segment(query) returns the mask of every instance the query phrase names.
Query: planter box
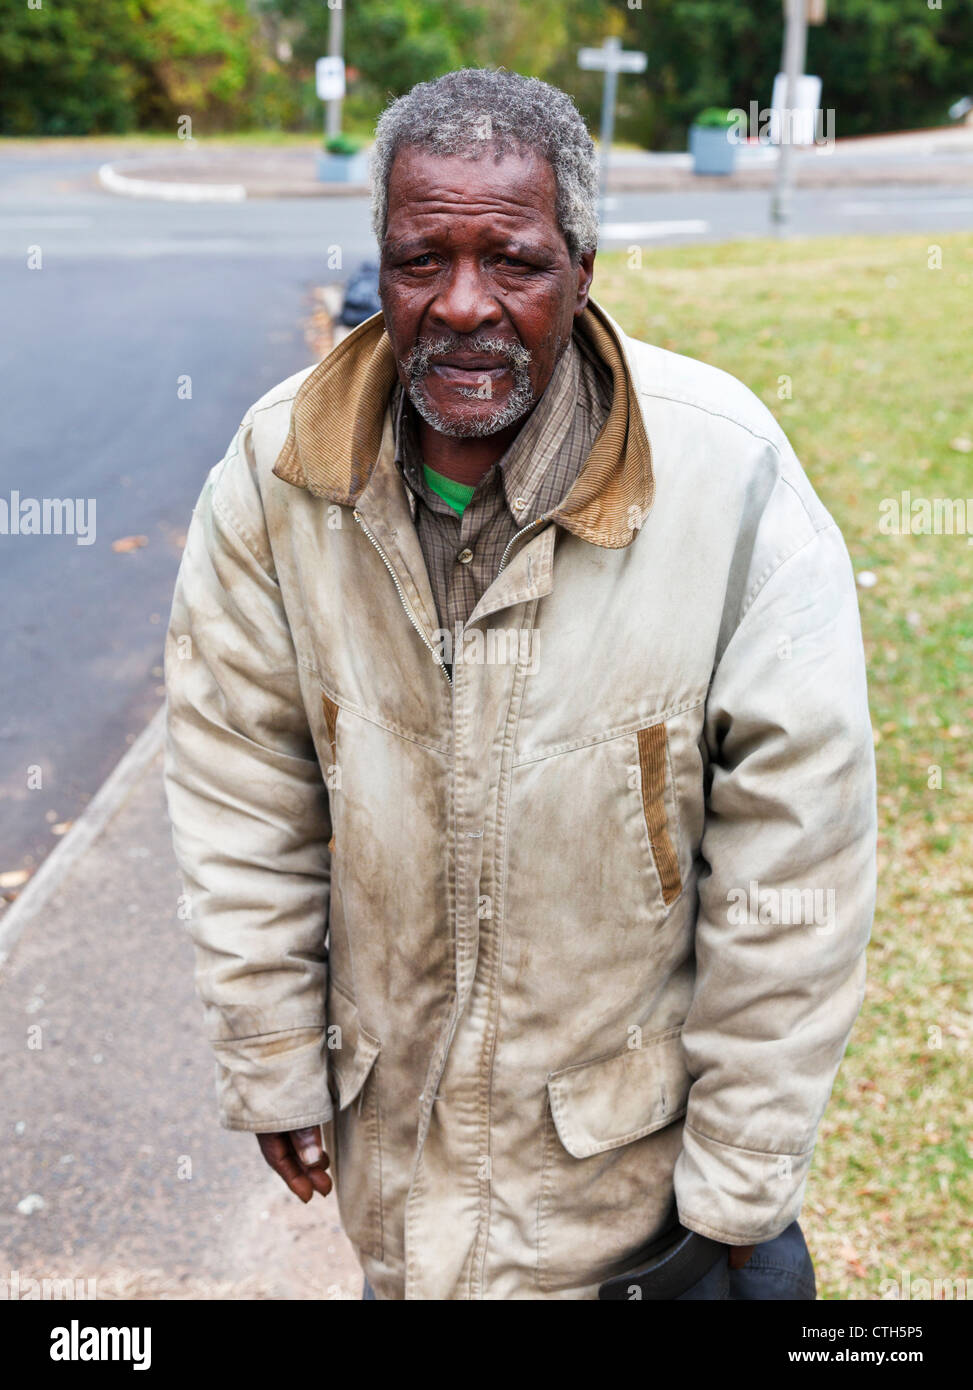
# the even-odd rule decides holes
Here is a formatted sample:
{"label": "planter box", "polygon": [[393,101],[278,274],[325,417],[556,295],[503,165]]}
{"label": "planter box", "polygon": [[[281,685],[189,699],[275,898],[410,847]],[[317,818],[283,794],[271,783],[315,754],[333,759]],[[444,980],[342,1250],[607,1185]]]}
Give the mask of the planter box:
{"label": "planter box", "polygon": [[336,183],[363,184],[368,182],[368,154],[364,151],[351,155],[347,155],[324,152],[319,153],[317,159],[317,176],[319,181]]}
{"label": "planter box", "polygon": [[694,173],[701,175],[726,175],[734,171],[737,146],[729,141],[727,128],[690,125],[689,138],[689,147],[694,163]]}

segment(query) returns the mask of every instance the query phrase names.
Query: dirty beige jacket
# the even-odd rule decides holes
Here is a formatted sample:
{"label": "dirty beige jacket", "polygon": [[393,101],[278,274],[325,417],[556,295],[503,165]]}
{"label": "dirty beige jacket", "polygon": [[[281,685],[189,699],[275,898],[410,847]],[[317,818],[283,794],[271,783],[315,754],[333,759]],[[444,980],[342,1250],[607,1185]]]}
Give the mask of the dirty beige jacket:
{"label": "dirty beige jacket", "polygon": [[176,588],[168,645],[167,787],[176,851],[190,897],[199,989],[216,1058],[222,1124],[259,1133],[324,1123],[343,1224],[380,1299],[586,1298],[674,1220],[728,1244],[768,1241],[798,1216],[819,1122],[860,1003],[874,896],[874,767],[856,589],[845,545],[768,410],[736,380],[711,367],[630,339],[594,304],[580,325],[614,371],[614,409],[580,476],[550,521],[521,531],[468,622],[449,682],[427,574],[394,457],[387,401],[395,369],[380,315],[363,324],[322,363],[275,388],[250,410],[196,505]]}

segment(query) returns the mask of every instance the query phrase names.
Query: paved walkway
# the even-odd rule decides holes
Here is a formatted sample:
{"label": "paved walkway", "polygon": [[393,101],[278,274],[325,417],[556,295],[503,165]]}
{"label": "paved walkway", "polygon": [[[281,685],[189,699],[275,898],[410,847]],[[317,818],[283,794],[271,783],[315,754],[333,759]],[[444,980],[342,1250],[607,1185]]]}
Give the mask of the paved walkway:
{"label": "paved walkway", "polygon": [[93,839],[78,821],[83,852],[72,857],[69,835],[62,844],[68,869],[59,871],[55,855],[45,867],[46,881],[30,888],[40,909],[27,920],[0,973],[0,1137],[0,1279],[96,1279],[96,1297],[358,1299],[362,1274],[338,1223],[334,1194],[304,1207],[264,1165],[253,1135],[223,1131],[217,1123],[211,1058],[193,990],[191,945],[176,912],[181,886],[173,857],[161,779],[158,718],[142,738],[140,763],[104,811]]}

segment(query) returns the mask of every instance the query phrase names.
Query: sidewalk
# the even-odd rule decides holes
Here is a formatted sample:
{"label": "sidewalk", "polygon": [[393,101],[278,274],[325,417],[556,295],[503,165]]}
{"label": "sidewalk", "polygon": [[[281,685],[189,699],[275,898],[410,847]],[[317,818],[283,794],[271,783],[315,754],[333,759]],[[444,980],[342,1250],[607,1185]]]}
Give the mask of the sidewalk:
{"label": "sidewalk", "polygon": [[[99,183],[111,193],[140,197],[197,200],[237,201],[247,198],[343,197],[367,195],[368,185],[321,183],[316,176],[317,143],[277,148],[207,146],[205,140],[173,141],[170,149],[155,149],[106,163],[99,172]],[[795,180],[798,187],[856,186],[879,183],[936,184],[973,183],[973,126],[963,125],[941,129],[839,140],[834,145],[795,149]],[[689,153],[622,150],[614,152],[607,182],[610,192],[671,191],[762,188],[773,186],[777,152],[765,146],[742,145],[733,175],[700,177],[693,173]]]}
{"label": "sidewalk", "polygon": [[[161,776],[161,720],[158,715],[124,763],[89,844],[83,816],[47,862],[37,881],[15,904],[21,918],[34,905],[0,972],[0,1026],[3,1166],[0,1170],[0,1279],[90,1279],[97,1280],[95,1297],[359,1299],[361,1271],[339,1225],[334,1195],[302,1205],[264,1164],[254,1136],[218,1128],[211,1059],[192,982],[192,949],[176,910],[182,888],[172,854]],[[71,854],[71,837],[80,834],[83,853]],[[10,909],[0,919],[0,936],[11,921]]]}

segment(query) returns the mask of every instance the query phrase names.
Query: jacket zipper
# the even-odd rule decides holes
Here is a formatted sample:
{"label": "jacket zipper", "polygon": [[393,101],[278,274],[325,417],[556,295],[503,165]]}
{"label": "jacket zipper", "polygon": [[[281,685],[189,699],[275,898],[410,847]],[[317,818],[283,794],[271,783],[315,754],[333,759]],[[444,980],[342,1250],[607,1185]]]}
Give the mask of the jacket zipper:
{"label": "jacket zipper", "polygon": [[535,527],[549,518],[541,517],[530,523],[515,534],[510,540],[505,548],[499,565],[497,571],[497,577],[502,572],[509,552],[511,547],[517,540]]}
{"label": "jacket zipper", "polygon": [[451,688],[453,682],[440,655],[429,641],[421,625],[415,616],[407,600],[403,590],[392,566],[377,540],[365,524],[357,508],[352,511],[354,518],[381,558],[392,578],[404,609],[423,642],[433,656]]}

